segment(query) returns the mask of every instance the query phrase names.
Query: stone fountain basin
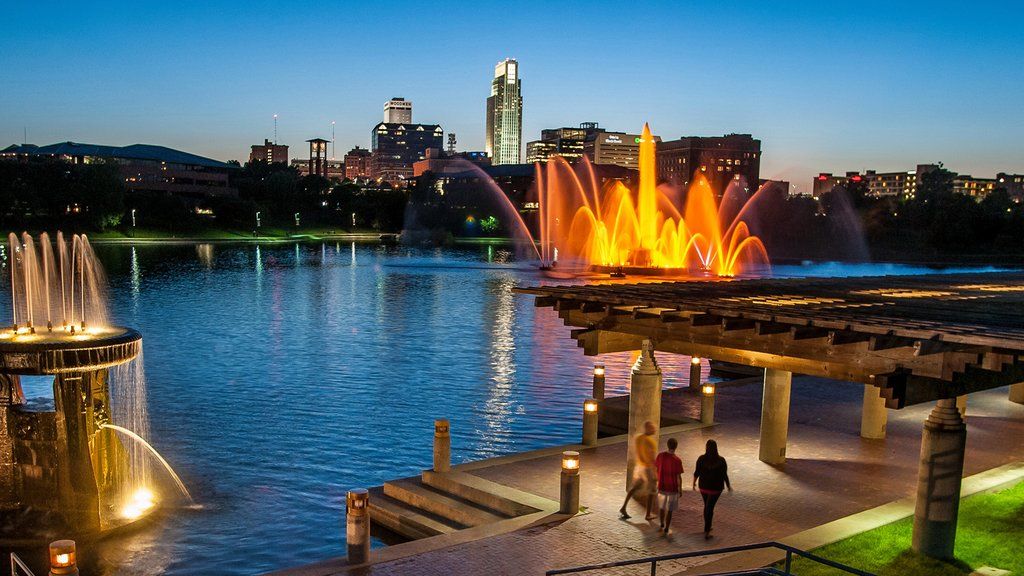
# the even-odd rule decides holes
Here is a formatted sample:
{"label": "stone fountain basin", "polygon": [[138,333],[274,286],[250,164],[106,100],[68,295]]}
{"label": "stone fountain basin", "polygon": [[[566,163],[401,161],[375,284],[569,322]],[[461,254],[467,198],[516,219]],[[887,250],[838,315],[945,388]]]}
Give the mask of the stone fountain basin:
{"label": "stone fountain basin", "polygon": [[6,328],[0,335],[0,373],[27,375],[43,375],[100,370],[125,363],[135,358],[140,352],[142,339],[141,334],[130,328],[111,326],[107,327],[90,327],[87,331],[72,334],[59,328],[49,333],[45,327],[37,327],[34,335],[22,327],[17,334]]}

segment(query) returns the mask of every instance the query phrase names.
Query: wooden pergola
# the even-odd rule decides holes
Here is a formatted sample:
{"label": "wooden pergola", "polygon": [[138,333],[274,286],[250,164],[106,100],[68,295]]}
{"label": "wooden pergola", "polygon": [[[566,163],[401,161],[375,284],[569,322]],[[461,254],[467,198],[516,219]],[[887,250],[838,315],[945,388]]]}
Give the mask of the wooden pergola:
{"label": "wooden pergola", "polygon": [[1024,273],[1006,273],[842,278],[656,282],[517,288],[518,292],[536,295],[536,306],[554,308],[587,355],[640,349],[640,342],[649,338],[658,350],[875,385],[890,409],[947,398],[1024,381]]}
{"label": "wooden pergola", "polygon": [[[629,283],[616,280],[590,284],[516,288],[517,292],[536,295],[536,306],[554,308],[586,355],[643,350],[631,378],[629,431],[636,432],[645,420],[660,422],[661,375],[653,358],[655,351],[681,354],[765,368],[761,421],[760,460],[778,466],[785,463],[792,373],[863,383],[865,390],[860,434],[866,438],[884,439],[887,408],[896,409],[923,402],[937,402],[923,428],[913,543],[914,550],[938,558],[952,557],[967,431],[956,401],[973,392],[1010,385],[1010,400],[1024,404],[1024,272],[1001,273],[829,278],[713,280]],[[631,454],[627,454],[627,471],[632,466]]]}

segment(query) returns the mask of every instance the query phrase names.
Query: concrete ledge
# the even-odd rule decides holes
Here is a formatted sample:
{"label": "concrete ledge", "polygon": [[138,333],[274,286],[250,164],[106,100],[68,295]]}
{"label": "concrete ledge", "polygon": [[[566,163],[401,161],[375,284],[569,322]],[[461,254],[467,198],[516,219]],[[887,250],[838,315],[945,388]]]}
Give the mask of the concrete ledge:
{"label": "concrete ledge", "polygon": [[[913,516],[915,507],[915,497],[907,497],[800,532],[779,540],[782,543],[809,551],[839,541],[875,528]],[[691,576],[759,568],[784,560],[785,553],[778,550],[766,549],[730,555],[703,565],[679,572],[674,576]],[[961,487],[961,499],[979,494],[990,493],[1006,489],[1024,480],[1024,462],[1014,462],[964,478]]]}

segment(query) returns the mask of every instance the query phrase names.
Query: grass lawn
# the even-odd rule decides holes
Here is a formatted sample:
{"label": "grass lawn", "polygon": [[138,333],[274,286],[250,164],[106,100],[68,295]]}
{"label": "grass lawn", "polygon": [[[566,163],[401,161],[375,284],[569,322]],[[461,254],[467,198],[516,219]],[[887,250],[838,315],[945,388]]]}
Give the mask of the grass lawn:
{"label": "grass lawn", "polygon": [[[909,518],[875,529],[815,550],[816,555],[883,576],[927,575],[932,576],[960,576],[980,567],[987,566],[1008,570],[1015,575],[1024,575],[1024,482],[1011,488],[997,493],[972,496],[961,501],[955,550],[957,560],[951,563],[937,561],[920,556],[910,551],[913,518]],[[794,561],[792,573],[801,576],[835,576],[843,573],[806,560]]]}
{"label": "grass lawn", "polygon": [[[90,239],[113,240],[124,240],[137,239],[141,240],[180,239],[211,240],[241,240],[248,241],[257,240],[252,235],[252,230],[247,231],[213,228],[203,228],[177,233],[173,233],[162,230],[154,230],[141,227],[127,233],[117,230],[89,233]],[[353,234],[364,234],[379,235],[381,232],[370,230],[359,230],[351,231],[339,228],[318,227],[294,228],[278,228],[266,226],[260,228],[259,239],[272,239],[277,240],[293,238],[299,239],[304,238],[315,239],[340,235]]]}

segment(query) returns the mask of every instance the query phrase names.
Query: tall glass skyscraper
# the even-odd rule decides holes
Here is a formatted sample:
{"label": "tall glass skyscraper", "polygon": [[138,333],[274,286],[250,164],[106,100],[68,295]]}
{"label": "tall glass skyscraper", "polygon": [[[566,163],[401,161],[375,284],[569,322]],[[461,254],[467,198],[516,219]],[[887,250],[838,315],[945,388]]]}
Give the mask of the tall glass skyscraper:
{"label": "tall glass skyscraper", "polygon": [[490,95],[487,100],[486,137],[486,151],[491,157],[493,165],[520,163],[522,139],[522,107],[521,84],[518,72],[518,62],[513,59],[506,59],[496,65]]}

